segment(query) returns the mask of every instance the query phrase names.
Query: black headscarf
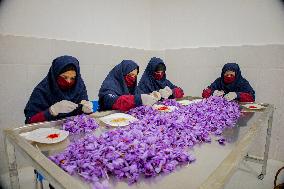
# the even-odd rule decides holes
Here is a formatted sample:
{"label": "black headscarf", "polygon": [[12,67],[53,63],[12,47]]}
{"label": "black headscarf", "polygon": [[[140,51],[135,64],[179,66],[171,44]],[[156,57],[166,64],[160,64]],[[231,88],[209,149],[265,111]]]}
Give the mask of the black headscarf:
{"label": "black headscarf", "polygon": [[166,66],[162,59],[154,57],[149,61],[149,62],[142,76],[138,85],[139,89],[141,90],[145,93],[150,93],[154,91],[157,91],[166,87],[167,86],[173,89],[177,87],[171,83],[166,77],[166,72],[164,75],[162,79],[160,80],[156,80],[153,76],[158,67],[159,71],[161,69],[164,71],[166,71]]}
{"label": "black headscarf", "polygon": [[[110,109],[118,97],[122,95],[128,95],[126,94],[137,95],[141,93],[137,87],[137,80],[133,88],[128,88],[125,82],[124,77],[125,76],[132,71],[136,69],[140,70],[139,69],[139,67],[134,61],[130,60],[123,60],[120,64],[116,65],[109,73],[103,82],[99,91],[99,95],[100,109],[102,110],[106,109]],[[111,98],[107,101],[103,100],[105,95],[112,95],[116,97],[117,98]]]}
{"label": "black headscarf", "polygon": [[[87,91],[84,83],[81,77],[80,71],[79,62],[75,57],[65,55],[54,59],[47,75],[34,89],[24,111],[26,118],[26,122],[34,115],[39,112],[47,110],[50,106],[62,100],[66,100],[71,101],[78,104],[83,100],[88,100]],[[57,83],[57,78],[60,74],[64,72],[64,70],[70,66],[74,66],[76,73],[76,81],[74,85],[71,89],[67,90],[61,90]],[[60,115],[56,118],[59,118],[69,116],[69,114],[64,115]]]}
{"label": "black headscarf", "polygon": [[[222,90],[226,93],[233,92],[243,92],[250,93],[255,99],[255,92],[246,79],[242,77],[241,71],[237,63],[228,63],[224,65],[222,69],[221,77],[217,78],[209,87],[214,91],[215,90]],[[224,75],[226,71],[234,71],[235,73],[235,79],[233,83],[227,84],[224,81]]]}

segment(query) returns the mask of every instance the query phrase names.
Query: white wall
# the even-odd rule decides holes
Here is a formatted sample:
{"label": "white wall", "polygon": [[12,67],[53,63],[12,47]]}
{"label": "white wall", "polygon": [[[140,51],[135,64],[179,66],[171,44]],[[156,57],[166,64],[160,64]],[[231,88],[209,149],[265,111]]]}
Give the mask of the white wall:
{"label": "white wall", "polygon": [[7,34],[45,38],[90,42],[98,44],[108,44],[117,46],[138,48],[143,49],[171,49],[191,47],[226,46],[276,44],[284,44],[284,3],[279,0],[184,0],[175,1],[169,0],[83,0],[50,0],[46,1],[42,0],[4,0],[0,5],[0,33]]}
{"label": "white wall", "polygon": [[173,49],[191,47],[205,47],[251,45],[278,44],[284,44],[284,3],[279,0],[179,0],[175,1],[169,0],[152,0],[151,35],[151,47],[154,49]]}
{"label": "white wall", "polygon": [[4,0],[0,5],[0,33],[5,34],[9,34],[23,36],[29,36],[41,38],[59,39],[88,42],[126,47],[133,47],[143,49],[150,49],[150,4],[148,0],[102,0],[32,0]]}

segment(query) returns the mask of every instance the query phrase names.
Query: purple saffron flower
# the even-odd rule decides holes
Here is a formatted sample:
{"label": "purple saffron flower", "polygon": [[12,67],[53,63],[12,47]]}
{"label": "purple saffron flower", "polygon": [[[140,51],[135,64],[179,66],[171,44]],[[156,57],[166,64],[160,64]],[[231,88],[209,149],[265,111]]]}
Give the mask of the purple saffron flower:
{"label": "purple saffron flower", "polygon": [[220,145],[225,145],[226,140],[224,140],[226,139],[222,137],[217,140],[218,141]]}
{"label": "purple saffron flower", "polygon": [[68,118],[62,126],[62,129],[70,132],[71,133],[84,133],[91,132],[99,127],[99,126],[95,120],[95,119],[89,117],[88,115],[82,114],[83,115],[78,115],[72,118]]}
{"label": "purple saffron flower", "polygon": [[[160,104],[175,106],[179,108],[172,112],[160,112],[148,106],[142,106],[131,109],[128,113],[140,120],[129,125],[130,126],[107,131],[99,136],[93,134],[89,134],[82,138],[71,143],[63,152],[49,157],[51,160],[71,175],[78,175],[86,181],[92,183],[94,188],[105,189],[107,185],[99,182],[111,176],[121,180],[126,180],[131,184],[138,181],[141,176],[148,177],[154,177],[161,173],[169,173],[173,171],[178,167],[195,161],[189,150],[199,145],[212,140],[212,135],[217,135],[220,139],[218,140],[221,145],[225,144],[225,139],[221,137],[225,129],[234,127],[240,115],[240,109],[238,104],[234,102],[229,102],[219,97],[211,97],[194,104],[183,106],[174,100],[165,100]],[[83,133],[91,131],[99,127],[95,120],[85,115],[81,115],[68,120],[63,124],[63,128],[73,133]]]}

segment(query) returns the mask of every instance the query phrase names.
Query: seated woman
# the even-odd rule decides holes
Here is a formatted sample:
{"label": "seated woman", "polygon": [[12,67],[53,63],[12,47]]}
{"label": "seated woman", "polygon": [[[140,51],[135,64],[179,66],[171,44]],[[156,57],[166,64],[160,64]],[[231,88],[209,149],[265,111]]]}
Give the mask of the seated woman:
{"label": "seated woman", "polygon": [[154,57],[149,61],[149,62],[143,74],[138,86],[140,90],[144,92],[145,93],[151,93],[155,92],[155,91],[160,93],[162,98],[166,99],[171,98],[182,98],[184,94],[182,89],[178,87],[173,84],[168,80],[167,81],[165,70],[166,72],[166,66],[162,59]]}
{"label": "seated woman", "polygon": [[145,94],[141,94],[141,91],[137,87],[137,76],[139,72],[139,67],[134,61],[130,60],[123,60],[120,64],[116,65],[109,73],[103,82],[99,91],[99,100],[100,110],[116,110],[127,111],[135,107],[142,105],[152,105],[159,100],[153,96]]}
{"label": "seated woman", "polygon": [[249,83],[246,79],[242,77],[240,68],[239,68],[238,64],[234,63],[229,63],[225,64],[222,70],[221,77],[217,78],[207,89],[203,90],[202,96],[203,98],[207,98],[212,95],[215,96],[224,96],[224,98],[230,101],[232,100],[236,100],[240,102],[254,102],[255,100],[255,92]]}
{"label": "seated woman", "polygon": [[27,104],[24,111],[26,119],[25,122],[28,123],[33,123],[54,120],[60,119],[65,117],[72,116],[84,113],[92,113],[92,103],[88,101],[87,91],[84,83],[82,79],[80,74],[79,61],[75,58],[71,56],[62,56],[53,60],[52,64],[46,77],[37,85],[33,91]]}

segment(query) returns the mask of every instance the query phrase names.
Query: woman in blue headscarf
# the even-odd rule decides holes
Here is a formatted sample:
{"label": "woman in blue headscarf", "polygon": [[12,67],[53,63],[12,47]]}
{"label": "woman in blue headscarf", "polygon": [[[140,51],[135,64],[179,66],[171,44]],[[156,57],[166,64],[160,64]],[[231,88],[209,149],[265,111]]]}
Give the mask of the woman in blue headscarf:
{"label": "woman in blue headscarf", "polygon": [[254,102],[255,100],[255,92],[249,83],[246,79],[242,77],[241,71],[237,63],[228,63],[224,65],[222,70],[221,77],[217,78],[207,89],[203,90],[202,97],[207,98],[212,95],[215,96],[224,96],[224,98],[230,101],[232,100],[236,100],[240,102]]}
{"label": "woman in blue headscarf", "polygon": [[149,62],[143,74],[138,86],[140,90],[141,90],[145,93],[151,93],[155,91],[160,93],[162,98],[166,99],[169,98],[182,98],[184,94],[182,89],[176,86],[169,81],[166,77],[166,68],[165,64],[162,59],[154,57],[149,61]]}
{"label": "woman in blue headscarf", "polygon": [[103,82],[99,91],[99,98],[100,110],[116,110],[127,111],[132,108],[142,105],[151,105],[160,100],[153,96],[145,94],[141,94],[141,91],[137,87],[137,76],[139,72],[139,67],[134,61],[130,60],[123,60],[120,64],[116,65],[109,73]]}
{"label": "woman in blue headscarf", "polygon": [[26,119],[25,122],[28,123],[33,123],[60,119],[65,117],[77,115],[83,113],[92,113],[92,103],[88,101],[88,97],[86,87],[81,77],[79,65],[79,61],[75,57],[69,56],[62,56],[53,60],[52,64],[46,77],[37,85],[33,91],[27,104],[24,111]]}

